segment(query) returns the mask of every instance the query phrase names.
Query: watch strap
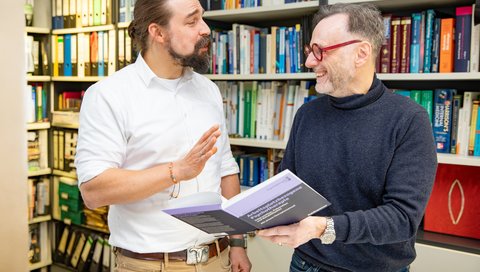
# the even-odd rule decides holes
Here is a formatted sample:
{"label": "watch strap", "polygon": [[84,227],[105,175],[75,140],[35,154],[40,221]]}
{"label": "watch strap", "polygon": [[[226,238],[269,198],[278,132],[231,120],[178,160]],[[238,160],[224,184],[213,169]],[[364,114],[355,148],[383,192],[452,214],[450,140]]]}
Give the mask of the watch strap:
{"label": "watch strap", "polygon": [[231,238],[230,237],[229,242],[230,247],[240,247],[245,248],[247,247],[246,242],[246,240],[245,239],[237,238]]}

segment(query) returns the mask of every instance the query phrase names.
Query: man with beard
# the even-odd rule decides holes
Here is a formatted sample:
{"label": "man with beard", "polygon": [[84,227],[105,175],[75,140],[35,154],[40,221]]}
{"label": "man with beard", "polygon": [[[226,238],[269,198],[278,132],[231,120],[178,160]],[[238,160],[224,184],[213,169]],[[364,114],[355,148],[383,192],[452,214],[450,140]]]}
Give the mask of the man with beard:
{"label": "man with beard", "polygon": [[198,0],[137,0],[134,9],[134,18],[129,27],[129,33],[134,43],[141,51],[135,63],[126,67],[107,78],[93,85],[87,90],[81,107],[79,135],[75,164],[77,168],[79,185],[85,205],[90,208],[110,205],[108,220],[110,232],[109,242],[113,246],[116,257],[116,271],[203,271],[207,272],[230,271],[250,271],[251,265],[246,254],[242,235],[218,239],[166,214],[162,210],[169,207],[171,199],[180,198],[201,192],[217,192],[228,198],[239,193],[238,167],[231,153],[223,112],[222,99],[217,85],[196,72],[206,72],[209,65],[209,38],[210,30],[202,18],[203,10]]}
{"label": "man with beard", "polygon": [[329,200],[332,205],[294,225],[282,226],[259,231],[259,235],[278,244],[295,248],[290,267],[290,272],[305,271],[366,271],[371,272],[406,271],[416,255],[414,247],[417,229],[422,218],[433,184],[437,163],[435,148],[428,114],[422,107],[410,99],[391,93],[375,75],[375,61],[384,38],[383,20],[381,14],[373,5],[337,4],[329,6],[321,6],[315,18],[315,26],[310,43],[305,46],[306,66],[312,69],[316,76],[316,92],[325,95],[302,106],[296,115],[280,170],[289,169]]}

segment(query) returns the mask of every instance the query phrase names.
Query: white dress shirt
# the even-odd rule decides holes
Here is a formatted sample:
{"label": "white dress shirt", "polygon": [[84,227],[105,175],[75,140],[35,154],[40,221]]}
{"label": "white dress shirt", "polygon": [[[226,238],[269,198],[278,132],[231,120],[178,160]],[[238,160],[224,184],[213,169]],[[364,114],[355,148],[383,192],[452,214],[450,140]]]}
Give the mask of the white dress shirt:
{"label": "white dress shirt", "polygon": [[[207,162],[202,172],[194,179],[181,182],[179,197],[206,191],[220,192],[221,177],[238,173],[239,169],[231,153],[223,112],[222,99],[217,86],[211,81],[189,69],[185,69],[182,77],[178,80],[169,80],[158,78],[140,55],[135,63],[124,68],[109,77],[94,84],[86,92],[81,106],[79,135],[75,163],[80,186],[110,168],[117,168],[139,170],[181,159],[187,154],[205,131],[215,124],[219,124],[222,133],[216,144],[218,151]],[[111,205],[108,217],[111,245],[142,253],[179,251],[193,245],[213,241],[214,237],[203,232],[164,213],[162,209],[167,208],[173,186],[144,200],[128,204]]]}

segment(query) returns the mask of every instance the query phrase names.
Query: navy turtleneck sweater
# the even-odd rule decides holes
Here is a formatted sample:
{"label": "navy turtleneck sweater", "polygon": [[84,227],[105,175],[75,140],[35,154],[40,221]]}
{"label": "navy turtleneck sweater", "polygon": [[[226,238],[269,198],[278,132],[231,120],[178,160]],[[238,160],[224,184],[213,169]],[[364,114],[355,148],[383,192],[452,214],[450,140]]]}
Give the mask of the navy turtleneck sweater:
{"label": "navy turtleneck sweater", "polygon": [[428,115],[422,107],[410,99],[391,93],[376,76],[368,93],[341,98],[323,96],[302,106],[296,115],[285,154],[280,166],[280,170],[288,168],[331,202],[331,206],[314,215],[333,217],[337,239],[332,245],[322,245],[319,239],[314,239],[299,247],[294,251],[303,259],[328,271],[395,271],[410,264],[416,256],[414,246],[417,229],[421,221],[432,188],[436,170],[437,160],[432,131]]}

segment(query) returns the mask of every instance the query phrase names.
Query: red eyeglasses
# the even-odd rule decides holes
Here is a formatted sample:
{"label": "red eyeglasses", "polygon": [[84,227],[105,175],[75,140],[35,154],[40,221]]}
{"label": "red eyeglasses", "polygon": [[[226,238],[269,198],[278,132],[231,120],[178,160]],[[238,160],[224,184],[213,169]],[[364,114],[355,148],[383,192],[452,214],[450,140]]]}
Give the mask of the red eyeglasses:
{"label": "red eyeglasses", "polygon": [[353,40],[345,42],[322,48],[317,44],[315,43],[311,44],[313,45],[307,44],[305,44],[304,49],[305,56],[308,58],[308,57],[312,52],[314,56],[320,63],[323,59],[323,54],[324,52],[339,48],[345,46],[356,43],[363,42],[360,40]]}

